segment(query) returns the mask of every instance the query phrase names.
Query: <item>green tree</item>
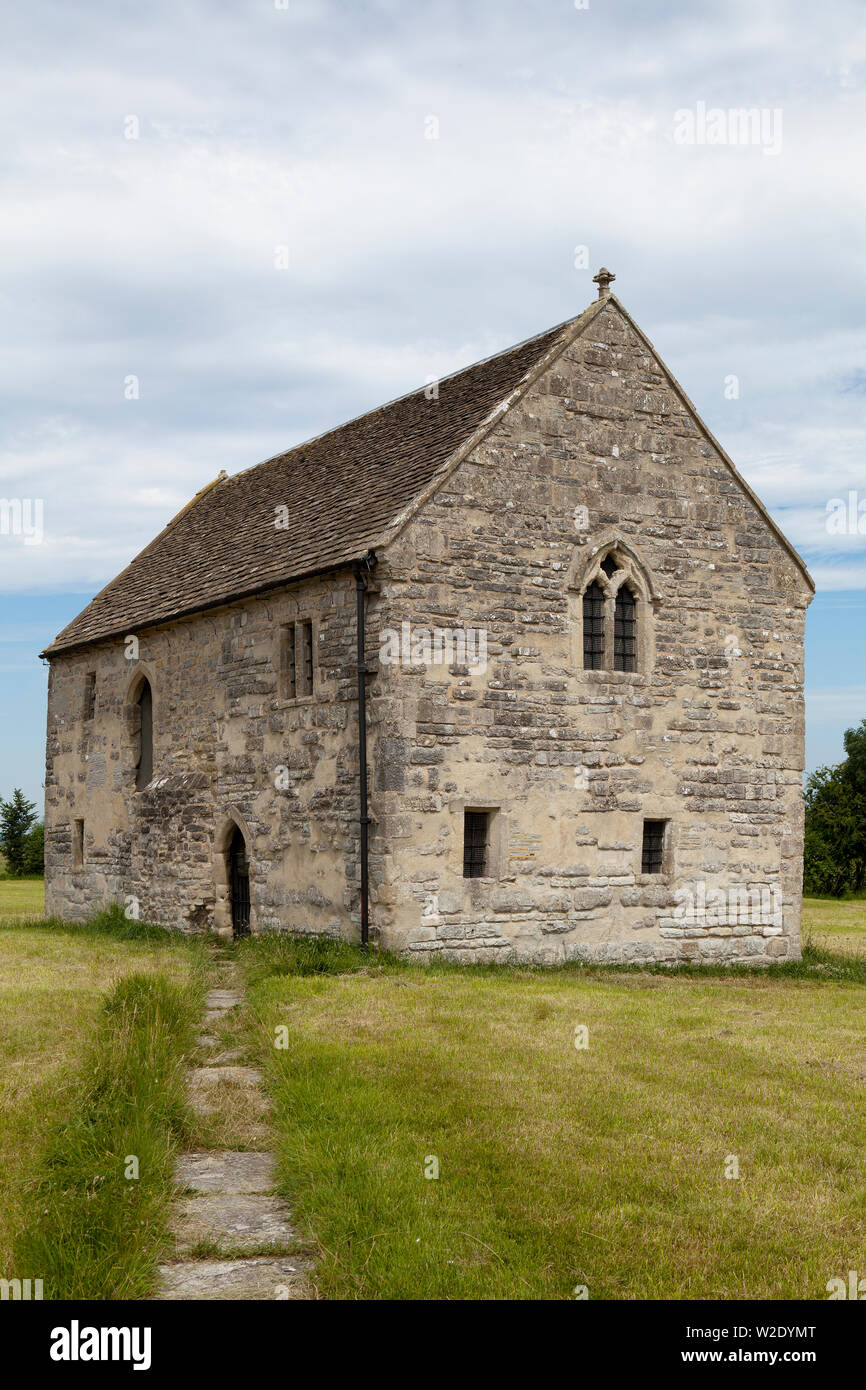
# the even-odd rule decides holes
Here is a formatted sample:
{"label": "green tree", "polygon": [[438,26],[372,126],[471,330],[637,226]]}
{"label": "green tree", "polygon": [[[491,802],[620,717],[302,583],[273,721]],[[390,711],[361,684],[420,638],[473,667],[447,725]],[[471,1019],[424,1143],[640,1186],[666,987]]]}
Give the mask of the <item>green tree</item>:
{"label": "green tree", "polygon": [[847,730],[844,736],[846,760],[835,767],[823,767],[808,777],[805,794],[804,891],[839,896],[847,892],[861,892],[866,882],[866,719],[858,727]]}
{"label": "green tree", "polygon": [[15,788],[9,801],[4,801],[0,797],[0,847],[6,859],[9,871],[14,876],[21,876],[24,870],[27,836],[36,818],[36,805],[25,798],[20,788]]}
{"label": "green tree", "polygon": [[24,851],[23,874],[28,875],[44,875],[44,824],[40,821],[31,828],[26,837]]}
{"label": "green tree", "polygon": [[850,837],[847,846],[854,867],[855,891],[860,891],[866,880],[866,718],[857,728],[847,730],[844,736],[844,745],[847,758],[843,765],[845,782],[849,792],[851,811]]}

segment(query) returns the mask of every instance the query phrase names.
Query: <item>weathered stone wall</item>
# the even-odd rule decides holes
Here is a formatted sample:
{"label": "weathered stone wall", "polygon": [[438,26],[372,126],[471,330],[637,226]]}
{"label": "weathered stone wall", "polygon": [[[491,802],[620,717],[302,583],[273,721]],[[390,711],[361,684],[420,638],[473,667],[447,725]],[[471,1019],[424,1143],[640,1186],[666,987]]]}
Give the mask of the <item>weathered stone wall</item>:
{"label": "weathered stone wall", "polygon": [[[369,679],[371,923],[382,944],[426,959],[443,952],[468,960],[769,960],[798,954],[802,844],[803,626],[810,590],[795,562],[672,389],[659,363],[612,303],[507,413],[381,554],[368,611],[367,640],[376,675]],[[122,639],[53,660],[50,679],[46,797],[47,911],[81,919],[109,900],[133,901],[140,917],[188,931],[230,925],[225,852],[235,823],[245,832],[251,864],[252,926],[357,935],[359,895],[358,759],[354,579],[347,571],[140,633],[137,663]],[[651,596],[639,607],[641,660],[635,673],[582,670],[580,585],[599,542],[616,537],[630,545]],[[487,669],[394,658],[384,634],[402,635],[408,622],[409,645],[421,629],[482,629],[487,640]],[[279,626],[311,617],[315,624],[317,695],[289,702],[279,688]],[[147,789],[136,791],[130,697],[138,668],[152,679],[156,774]],[[480,880],[463,878],[463,812],[466,807],[491,811],[490,872]],[[643,818],[669,821],[664,872],[640,873]],[[86,674],[97,671],[95,718],[83,720]],[[73,866],[73,823],[85,821],[85,864]],[[685,892],[693,894],[696,913],[683,916]]]}
{"label": "weathered stone wall", "polygon": [[[376,630],[475,627],[489,635],[486,673],[429,664],[383,666],[375,691],[379,744],[374,779],[377,857],[374,918],[385,944],[427,957],[446,952],[468,960],[634,960],[727,959],[758,963],[799,954],[803,741],[803,628],[810,591],[794,561],[671,388],[659,364],[613,304],[609,306],[443,484],[381,557]],[[574,578],[599,538],[615,532],[631,542],[656,584],[650,664],[639,673],[583,672],[574,637],[580,614]],[[462,877],[462,810],[492,807],[493,875],[473,880]],[[641,875],[642,818],[671,821],[666,873]],[[748,888],[752,898],[724,914],[714,891],[731,903]],[[683,891],[695,892],[696,914],[683,917]],[[716,906],[701,916],[702,893]]]}
{"label": "weathered stone wall", "polygon": [[[240,603],[138,634],[138,660],[128,659],[129,645],[120,639],[51,661],[46,791],[46,880],[48,913],[79,920],[111,900],[130,901],[142,919],[186,930],[229,926],[225,851],[235,822],[245,831],[251,865],[252,928],[258,931],[278,926],[351,935],[358,916],[358,779],[354,580],[346,570],[332,578],[307,582],[273,595]],[[316,695],[291,701],[279,695],[279,626],[300,619],[313,619],[317,667]],[[154,704],[154,778],[146,789],[136,791],[129,697],[137,670],[151,679]],[[83,720],[86,672],[97,671],[95,718]],[[73,867],[73,822],[85,820],[85,865]]]}

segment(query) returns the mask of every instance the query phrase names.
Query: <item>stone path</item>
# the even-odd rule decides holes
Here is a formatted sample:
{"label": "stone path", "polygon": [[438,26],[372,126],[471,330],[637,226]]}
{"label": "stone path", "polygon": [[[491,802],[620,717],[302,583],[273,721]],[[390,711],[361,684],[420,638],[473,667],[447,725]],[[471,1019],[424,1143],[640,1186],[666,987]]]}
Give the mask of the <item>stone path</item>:
{"label": "stone path", "polygon": [[[301,1244],[284,1201],[273,1194],[275,1160],[272,1152],[245,1149],[203,1148],[179,1157],[175,1177],[178,1192],[170,1227],[175,1246],[172,1260],[160,1266],[159,1300],[238,1300],[311,1299],[311,1261],[295,1252]],[[244,1002],[236,965],[222,952],[214,955],[221,972],[221,985],[208,993],[204,1033],[196,1040],[206,1063],[192,1067],[188,1074],[190,1104],[205,1129],[225,1130],[237,1143],[267,1139],[268,1102],[261,1088],[261,1072],[243,1064],[245,1049],[227,1046],[219,1035],[220,1027],[231,1021],[231,1012]]]}

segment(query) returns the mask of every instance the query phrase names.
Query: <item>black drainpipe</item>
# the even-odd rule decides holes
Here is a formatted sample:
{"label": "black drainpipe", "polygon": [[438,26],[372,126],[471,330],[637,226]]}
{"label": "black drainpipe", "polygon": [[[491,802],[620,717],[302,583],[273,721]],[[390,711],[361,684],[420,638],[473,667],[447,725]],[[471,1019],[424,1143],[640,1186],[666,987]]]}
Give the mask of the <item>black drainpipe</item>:
{"label": "black drainpipe", "polygon": [[376,563],[375,553],[371,552],[363,562],[356,561],[353,567],[356,585],[357,619],[357,669],[358,691],[360,835],[361,911],[361,945],[364,950],[368,950],[369,930],[369,841],[368,829],[371,820],[368,814],[367,771],[366,676],[370,673],[366,665],[365,648],[366,585],[365,568],[369,571]]}

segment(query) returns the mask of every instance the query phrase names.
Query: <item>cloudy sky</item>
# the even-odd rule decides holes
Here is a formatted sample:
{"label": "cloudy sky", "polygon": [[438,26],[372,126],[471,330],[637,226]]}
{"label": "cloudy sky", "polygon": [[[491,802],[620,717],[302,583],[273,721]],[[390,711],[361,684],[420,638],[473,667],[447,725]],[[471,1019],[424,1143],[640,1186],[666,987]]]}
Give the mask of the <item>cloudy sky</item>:
{"label": "cloudy sky", "polygon": [[[244,468],[398,394],[569,318],[596,297],[590,277],[602,262],[617,271],[615,288],[813,571],[820,592],[810,612],[807,658],[809,767],[841,759],[841,731],[866,715],[866,341],[862,130],[866,127],[866,10],[861,0],[658,0],[428,0],[153,0],[149,3],[31,1],[5,10],[0,48],[0,391],[0,497],[42,500],[44,539],[0,533],[0,796],[17,784],[41,800],[45,676],[38,650],[218,471]],[[726,115],[743,107],[764,113],[748,142]],[[827,505],[845,501],[844,530],[827,531]]]}

